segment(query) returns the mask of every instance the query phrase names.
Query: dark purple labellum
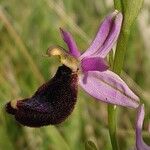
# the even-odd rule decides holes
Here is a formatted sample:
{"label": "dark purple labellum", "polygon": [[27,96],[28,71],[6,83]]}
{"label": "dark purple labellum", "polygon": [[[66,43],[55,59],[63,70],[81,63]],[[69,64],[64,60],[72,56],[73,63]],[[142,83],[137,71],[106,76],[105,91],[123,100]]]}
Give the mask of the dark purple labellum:
{"label": "dark purple labellum", "polygon": [[16,120],[20,123],[26,126],[34,127],[38,127],[51,124],[52,125],[58,124],[65,120],[71,113],[73,111],[77,98],[77,87],[78,77],[76,72],[71,72],[73,71],[69,68],[63,65],[58,68],[57,72],[53,78],[49,81],[42,85],[35,93],[31,98],[24,99],[22,100],[18,100],[15,105],[15,109],[12,105],[11,102],[7,103],[6,106],[6,111],[11,114],[14,115]]}

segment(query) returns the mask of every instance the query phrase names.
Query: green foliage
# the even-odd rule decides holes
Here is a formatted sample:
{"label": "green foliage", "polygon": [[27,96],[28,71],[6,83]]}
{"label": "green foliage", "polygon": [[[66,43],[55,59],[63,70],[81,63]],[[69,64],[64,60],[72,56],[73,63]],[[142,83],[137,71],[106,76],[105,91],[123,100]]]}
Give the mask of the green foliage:
{"label": "green foliage", "polygon": [[96,145],[95,146],[94,142],[90,141],[87,141],[85,144],[85,150],[97,150]]}

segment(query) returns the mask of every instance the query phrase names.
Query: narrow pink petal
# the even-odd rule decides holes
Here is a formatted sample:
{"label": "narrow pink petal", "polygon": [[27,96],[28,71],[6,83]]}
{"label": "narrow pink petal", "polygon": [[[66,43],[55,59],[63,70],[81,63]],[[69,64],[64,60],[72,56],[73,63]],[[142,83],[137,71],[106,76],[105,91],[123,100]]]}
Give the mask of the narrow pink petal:
{"label": "narrow pink petal", "polygon": [[109,66],[105,59],[98,57],[92,57],[88,58],[85,58],[81,60],[81,67],[83,72],[92,71],[102,71],[100,72],[105,71],[109,68]]}
{"label": "narrow pink petal", "polygon": [[87,56],[89,56],[93,54],[102,46],[106,39],[109,34],[109,32],[110,32],[113,20],[116,14],[116,12],[113,12],[113,13],[106,17],[105,19],[100,26],[96,36],[95,38],[88,49],[85,51],[86,52],[82,54],[81,58],[83,58]]}
{"label": "narrow pink petal", "polygon": [[140,105],[142,106],[139,106],[137,114],[136,127],[136,146],[137,150],[150,150],[150,146],[146,145],[143,140],[142,135],[142,129],[144,118],[145,113],[144,110],[144,105]]}
{"label": "narrow pink petal", "polygon": [[122,20],[123,18],[121,13],[118,13],[118,14],[115,18],[114,22],[112,26],[111,31],[106,40],[102,46],[95,54],[96,55],[97,55],[104,58],[110,51],[113,47],[117,40],[121,29]]}
{"label": "narrow pink petal", "polygon": [[[108,70],[103,72],[95,71],[90,71],[89,70],[88,75],[84,74],[80,76],[79,81],[80,84],[83,89],[92,96],[99,100],[100,100],[107,103],[124,106],[127,107],[135,108],[138,107],[139,103],[138,102],[139,98],[133,93],[122,79],[116,74]],[[85,79],[86,77],[86,81]]]}
{"label": "narrow pink petal", "polygon": [[71,34],[68,32],[60,28],[61,34],[63,39],[66,43],[69,49],[69,53],[73,56],[77,58],[81,55],[77,47],[76,43],[73,38]]}
{"label": "narrow pink petal", "polygon": [[88,56],[93,55],[91,56],[96,56],[97,54],[101,54],[102,57],[105,57],[107,54],[109,52],[116,41],[120,32],[121,25],[122,21],[122,14],[115,11],[110,15],[106,17],[106,18],[101,25],[95,38],[91,44],[91,45],[86,51],[86,52],[81,55],[80,59],[81,59]]}

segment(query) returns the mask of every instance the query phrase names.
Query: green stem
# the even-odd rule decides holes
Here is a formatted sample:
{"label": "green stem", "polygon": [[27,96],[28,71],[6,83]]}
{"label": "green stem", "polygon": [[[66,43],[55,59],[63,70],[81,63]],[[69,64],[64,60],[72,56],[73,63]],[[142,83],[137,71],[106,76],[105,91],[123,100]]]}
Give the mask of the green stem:
{"label": "green stem", "polygon": [[[113,150],[118,150],[118,146],[116,134],[116,110],[114,105],[110,105],[109,103],[108,107],[108,111],[107,109],[108,113],[108,125],[110,138],[112,147]],[[109,62],[111,70],[113,69],[113,52],[112,50],[109,54]]]}
{"label": "green stem", "polygon": [[129,32],[127,29],[126,31],[123,25],[122,30],[120,34],[120,36],[118,40],[116,51],[114,60],[113,65],[113,71],[119,75],[121,72],[123,65],[125,53],[126,53],[127,45],[129,37]]}
{"label": "green stem", "polygon": [[[124,58],[127,47],[127,44],[129,36],[129,32],[126,30],[124,25],[123,24],[122,28],[118,41],[115,55],[113,63],[113,66],[111,63],[112,69],[115,73],[120,74],[123,66]],[[117,150],[119,149],[117,139],[116,133],[117,125],[117,114],[116,116],[117,111],[116,107],[112,105],[108,105],[108,123],[109,131],[112,147],[113,150]]]}
{"label": "green stem", "polygon": [[121,11],[122,7],[121,2],[120,0],[114,0],[114,4],[115,8],[116,9],[120,11]]}
{"label": "green stem", "polygon": [[111,105],[108,105],[108,119],[109,133],[111,141],[112,149],[114,150],[118,150],[119,148],[118,149],[118,144],[116,134],[116,110],[115,106]]}

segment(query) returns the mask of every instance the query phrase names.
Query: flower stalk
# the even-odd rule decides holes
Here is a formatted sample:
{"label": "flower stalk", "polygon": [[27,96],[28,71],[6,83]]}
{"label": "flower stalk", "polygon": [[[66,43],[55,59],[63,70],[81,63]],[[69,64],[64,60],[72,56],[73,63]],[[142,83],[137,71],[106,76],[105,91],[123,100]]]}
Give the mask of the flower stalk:
{"label": "flower stalk", "polygon": [[108,107],[108,120],[109,132],[111,141],[112,149],[114,150],[118,150],[118,144],[116,134],[116,115],[117,111],[116,110],[116,106],[112,105],[109,104]]}

